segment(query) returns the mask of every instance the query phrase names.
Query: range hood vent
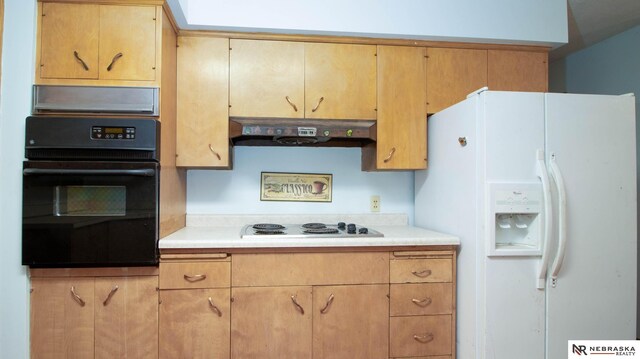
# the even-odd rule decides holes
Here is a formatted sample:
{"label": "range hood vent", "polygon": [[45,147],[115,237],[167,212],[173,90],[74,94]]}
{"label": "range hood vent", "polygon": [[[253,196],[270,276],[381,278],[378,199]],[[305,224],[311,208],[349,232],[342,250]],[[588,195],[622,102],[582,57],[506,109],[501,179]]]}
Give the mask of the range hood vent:
{"label": "range hood vent", "polygon": [[340,120],[261,118],[230,117],[229,129],[230,139],[235,146],[299,146],[322,147],[362,147],[376,141],[376,122],[371,120]]}

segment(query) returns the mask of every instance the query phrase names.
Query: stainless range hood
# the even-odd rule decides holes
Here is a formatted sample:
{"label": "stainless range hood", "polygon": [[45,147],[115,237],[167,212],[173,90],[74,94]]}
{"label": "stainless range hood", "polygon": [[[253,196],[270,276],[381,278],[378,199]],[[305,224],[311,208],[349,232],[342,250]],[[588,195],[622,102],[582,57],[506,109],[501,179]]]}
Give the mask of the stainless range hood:
{"label": "stainless range hood", "polygon": [[361,147],[376,141],[376,122],[369,120],[335,120],[263,118],[230,117],[229,134],[231,142],[237,146],[304,146],[327,147]]}

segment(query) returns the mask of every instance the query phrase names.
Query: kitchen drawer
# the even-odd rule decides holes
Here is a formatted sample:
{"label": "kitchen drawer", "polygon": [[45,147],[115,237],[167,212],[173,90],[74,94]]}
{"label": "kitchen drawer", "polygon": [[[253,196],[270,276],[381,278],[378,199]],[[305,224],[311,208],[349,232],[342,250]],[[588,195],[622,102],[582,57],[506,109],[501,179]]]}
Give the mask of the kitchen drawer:
{"label": "kitchen drawer", "polygon": [[430,258],[428,259],[399,259],[390,261],[390,279],[391,283],[411,283],[434,282],[452,282],[452,275],[453,271],[451,258]]}
{"label": "kitchen drawer", "polygon": [[197,288],[218,288],[230,286],[230,261],[201,261],[199,262],[180,262],[176,263],[164,262],[160,262],[160,289],[174,289]]}
{"label": "kitchen drawer", "polygon": [[452,283],[424,283],[422,284],[392,284],[390,287],[390,316],[445,314],[451,314],[453,310],[453,304],[452,300],[453,296],[453,287]]}
{"label": "kitchen drawer", "polygon": [[389,252],[364,253],[296,253],[274,254],[234,254],[232,259],[233,277],[233,286],[275,286],[298,285],[364,284],[370,284],[389,283]]}
{"label": "kitchen drawer", "polygon": [[403,357],[441,355],[452,355],[452,315],[436,315],[434,316],[424,316],[394,317],[390,318],[390,357]]}

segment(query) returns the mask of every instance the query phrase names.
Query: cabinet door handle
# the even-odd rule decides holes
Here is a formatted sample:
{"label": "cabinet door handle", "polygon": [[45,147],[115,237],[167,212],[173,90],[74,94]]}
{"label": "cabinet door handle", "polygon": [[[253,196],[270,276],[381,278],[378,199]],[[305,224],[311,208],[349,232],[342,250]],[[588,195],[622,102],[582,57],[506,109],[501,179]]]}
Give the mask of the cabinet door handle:
{"label": "cabinet door handle", "polygon": [[221,160],[221,157],[218,152],[216,152],[213,148],[211,144],[208,145],[210,150],[218,159],[219,160]]}
{"label": "cabinet door handle", "polygon": [[316,112],[318,109],[320,105],[324,100],[324,97],[320,97],[320,99],[319,99],[317,104],[316,105],[312,110],[312,112]]}
{"label": "cabinet door handle", "polygon": [[384,159],[384,163],[385,163],[389,162],[392,158],[396,150],[395,146],[394,148],[393,146],[389,153],[387,157]]}
{"label": "cabinet door handle", "polygon": [[208,300],[210,306],[213,311],[220,317],[222,316],[222,312],[220,310],[213,302],[212,297],[209,297]]}
{"label": "cabinet door handle", "polygon": [[320,311],[321,314],[326,314],[329,310],[330,306],[332,303],[334,299],[334,295],[332,294],[331,293],[325,305]]}
{"label": "cabinet door handle", "polygon": [[428,343],[434,340],[434,336],[432,333],[428,333],[428,334],[421,335],[417,335],[417,334],[413,336],[414,340],[415,340],[421,343]]}
{"label": "cabinet door handle", "polygon": [[425,269],[427,270],[417,271],[413,271],[412,274],[418,277],[424,278],[430,276],[432,273],[433,272],[429,269]]}
{"label": "cabinet door handle", "polygon": [[413,303],[421,307],[425,307],[431,304],[432,303],[432,299],[431,298],[427,298],[420,300],[414,298],[412,301]]}
{"label": "cabinet door handle", "polygon": [[74,51],[74,57],[80,62],[83,67],[85,71],[89,71],[89,68],[86,63],[82,60],[77,51]]}
{"label": "cabinet door handle", "polygon": [[303,316],[304,314],[304,310],[302,306],[297,302],[297,296],[292,294],[291,299],[293,303]]}
{"label": "cabinet door handle", "polygon": [[117,285],[114,285],[112,289],[105,300],[104,299],[103,306],[107,306],[113,296],[119,288]]}
{"label": "cabinet door handle", "polygon": [[107,71],[111,71],[111,70],[118,59],[120,59],[123,55],[123,53],[119,52],[121,53],[117,53],[113,58],[110,64],[108,65],[107,70]]}
{"label": "cabinet door handle", "polygon": [[286,101],[289,103],[296,113],[298,111],[297,106],[290,100],[289,96],[285,96]]}
{"label": "cabinet door handle", "polygon": [[201,281],[206,279],[206,274],[189,275],[185,274],[184,277],[184,279],[190,282],[194,282]]}
{"label": "cabinet door handle", "polygon": [[85,302],[77,293],[76,293],[74,285],[73,287],[72,285],[70,290],[73,298],[80,306],[84,307],[86,303]]}

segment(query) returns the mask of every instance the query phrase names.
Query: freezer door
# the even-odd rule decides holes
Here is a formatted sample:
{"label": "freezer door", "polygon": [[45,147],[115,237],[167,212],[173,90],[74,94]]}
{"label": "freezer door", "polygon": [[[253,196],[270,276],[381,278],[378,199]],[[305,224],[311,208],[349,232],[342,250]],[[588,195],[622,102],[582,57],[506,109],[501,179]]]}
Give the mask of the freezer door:
{"label": "freezer door", "polygon": [[[547,359],[567,358],[567,341],[583,339],[634,339],[636,334],[636,253],[637,249],[635,114],[634,97],[561,94],[546,94],[546,157],[549,165],[552,155],[564,179],[567,204],[567,238],[565,255],[555,287],[549,278],[547,284],[547,314],[546,325]],[[552,259],[556,253],[557,242],[552,249]]]}
{"label": "freezer door", "polygon": [[[484,221],[487,225],[483,228],[477,244],[483,259],[478,261],[479,283],[478,307],[479,329],[482,335],[479,345],[481,354],[479,358],[504,358],[537,359],[544,357],[544,304],[545,292],[536,288],[536,280],[540,263],[540,256],[487,256],[486,246],[490,243],[488,223],[496,223],[488,217],[489,202],[487,197]],[[484,99],[484,112],[480,122],[480,132],[484,137],[483,161],[480,182],[485,190],[489,190],[491,184],[539,183],[536,168],[537,151],[544,148],[544,95],[540,93],[508,92],[489,92],[481,94]]]}

